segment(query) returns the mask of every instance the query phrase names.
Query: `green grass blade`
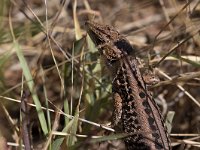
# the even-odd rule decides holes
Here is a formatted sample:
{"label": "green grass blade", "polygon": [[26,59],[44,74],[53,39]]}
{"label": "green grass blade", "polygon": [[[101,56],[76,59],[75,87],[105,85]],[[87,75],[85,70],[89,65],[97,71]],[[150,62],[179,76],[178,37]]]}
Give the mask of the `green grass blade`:
{"label": "green grass blade", "polygon": [[167,114],[166,120],[165,123],[169,134],[170,132],[171,134],[172,124],[172,123],[175,113],[174,111],[169,111]]}
{"label": "green grass blade", "polygon": [[76,141],[77,140],[75,136],[72,135],[76,135],[78,124],[79,113],[79,109],[76,109],[76,112],[74,118],[72,119],[73,123],[71,128],[70,133],[72,136],[69,136],[68,140],[67,141],[67,145],[70,146],[74,145],[74,144]]}
{"label": "green grass blade", "polygon": [[[61,146],[61,145],[66,137],[60,136],[59,135],[53,143],[52,146],[52,150],[58,150]],[[72,126],[73,124],[73,120],[69,121],[69,122],[62,131],[62,132],[67,133],[65,132],[69,132],[69,130]]]}
{"label": "green grass blade", "polygon": [[48,134],[48,130],[46,120],[43,112],[41,108],[41,104],[38,97],[34,91],[33,93],[34,88],[34,84],[31,73],[30,72],[28,65],[25,59],[21,49],[18,43],[16,42],[18,41],[14,41],[14,47],[16,48],[16,52],[19,60],[20,62],[21,68],[22,66],[23,73],[27,82],[27,84],[29,88],[30,92],[31,90],[33,100],[36,106],[36,108],[38,115],[41,127],[44,134],[46,135]]}
{"label": "green grass blade", "polygon": [[197,62],[183,57],[181,56],[176,55],[172,56],[174,57],[181,60],[182,61],[186,62],[190,64],[195,67],[200,67],[200,62]]}

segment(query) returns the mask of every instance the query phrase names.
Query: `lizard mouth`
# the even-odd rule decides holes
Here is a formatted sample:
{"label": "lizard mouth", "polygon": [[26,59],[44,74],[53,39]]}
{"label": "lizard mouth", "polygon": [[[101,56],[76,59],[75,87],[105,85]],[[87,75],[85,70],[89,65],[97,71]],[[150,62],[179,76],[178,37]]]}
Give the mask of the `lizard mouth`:
{"label": "lizard mouth", "polygon": [[[86,21],[85,24],[86,29],[87,33],[95,45],[96,46],[100,46],[106,42],[101,38],[99,36],[97,32],[99,31],[94,27],[94,26],[92,22],[88,21]],[[99,47],[99,49],[101,54],[102,54],[102,49],[101,51]]]}
{"label": "lizard mouth", "polygon": [[89,35],[91,39],[96,46],[103,44],[104,42],[98,38],[97,37],[96,35],[92,30],[88,29],[87,32]]}

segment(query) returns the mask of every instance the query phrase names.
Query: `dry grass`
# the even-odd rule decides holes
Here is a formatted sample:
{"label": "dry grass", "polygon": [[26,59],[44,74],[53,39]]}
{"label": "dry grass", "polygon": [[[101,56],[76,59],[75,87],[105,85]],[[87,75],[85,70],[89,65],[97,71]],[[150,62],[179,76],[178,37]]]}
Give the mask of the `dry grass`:
{"label": "dry grass", "polygon": [[28,1],[22,0],[1,0],[0,5],[0,94],[0,144],[11,149],[17,147],[22,148],[24,143],[28,150],[28,145],[38,149],[123,149],[124,145],[119,139],[109,143],[108,141],[122,138],[126,135],[121,134],[105,136],[104,132],[108,130],[114,131],[104,125],[110,122],[112,111],[111,83],[108,72],[100,60],[98,52],[86,34],[84,27],[84,22],[89,19],[100,23],[113,25],[138,48],[137,54],[142,60],[144,67],[153,67],[161,82],[151,87],[155,98],[165,117],[169,111],[175,115],[168,115],[167,119],[173,122],[167,126],[172,127],[171,136],[173,150],[181,148],[193,150],[200,148],[199,130],[200,124],[200,75],[199,71],[200,65],[200,0],[187,1],[175,0],[164,1],[160,0],[155,1],[151,0],[109,0],[75,0],[71,1],[67,0],[60,1],[52,0],[45,1],[35,0]]}

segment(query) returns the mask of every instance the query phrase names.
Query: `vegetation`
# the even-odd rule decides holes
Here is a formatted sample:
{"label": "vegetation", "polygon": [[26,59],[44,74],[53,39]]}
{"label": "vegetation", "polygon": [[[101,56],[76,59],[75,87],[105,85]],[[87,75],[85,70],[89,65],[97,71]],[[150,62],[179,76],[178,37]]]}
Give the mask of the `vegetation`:
{"label": "vegetation", "polygon": [[50,149],[54,150],[61,149],[124,149],[122,138],[127,135],[121,134],[112,134],[113,130],[106,125],[111,121],[112,111],[111,81],[109,74],[101,60],[98,52],[86,33],[84,25],[86,20],[93,20],[97,22],[114,26],[137,48],[136,54],[141,60],[142,68],[152,68],[161,81],[157,84],[149,87],[154,92],[154,97],[166,119],[168,129],[171,129],[171,138],[173,149],[181,148],[193,150],[200,148],[199,130],[200,124],[200,95],[199,91],[200,81],[200,4],[199,0],[184,1],[180,0],[171,0],[167,1],[159,0],[109,0],[65,0],[57,1],[50,0],[46,1],[36,0],[27,1],[23,0],[0,0],[0,7],[0,128],[0,142],[3,149],[23,149],[24,145],[28,149]]}

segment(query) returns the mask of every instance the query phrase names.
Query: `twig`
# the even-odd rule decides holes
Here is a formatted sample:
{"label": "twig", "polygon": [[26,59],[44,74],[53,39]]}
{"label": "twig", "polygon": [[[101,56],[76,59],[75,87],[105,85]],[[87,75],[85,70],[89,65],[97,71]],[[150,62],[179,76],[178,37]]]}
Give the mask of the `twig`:
{"label": "twig", "polygon": [[31,150],[31,146],[30,135],[29,129],[30,121],[28,116],[29,110],[27,105],[28,99],[28,94],[27,92],[23,92],[21,100],[21,105],[22,121],[22,126],[21,130],[22,132],[23,142],[25,146],[25,150]]}

